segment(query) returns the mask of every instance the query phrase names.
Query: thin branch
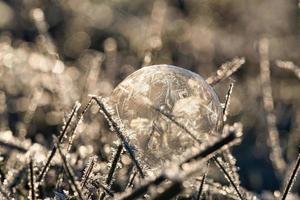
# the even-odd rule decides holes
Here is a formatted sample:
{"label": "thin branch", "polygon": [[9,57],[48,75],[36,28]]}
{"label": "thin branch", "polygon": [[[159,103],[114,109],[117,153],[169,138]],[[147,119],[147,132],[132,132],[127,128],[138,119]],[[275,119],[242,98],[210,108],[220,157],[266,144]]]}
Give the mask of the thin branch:
{"label": "thin branch", "polygon": [[83,117],[91,105],[92,103],[92,99],[90,99],[84,108],[81,112],[78,117],[77,123],[76,123],[74,128],[73,128],[69,137],[68,147],[67,148],[69,152],[73,143],[73,141],[75,137],[75,135],[77,128],[81,122],[83,118]]}
{"label": "thin branch", "polygon": [[200,200],[201,197],[203,192],[203,188],[205,183],[206,177],[208,173],[210,163],[211,162],[207,161],[207,164],[205,172],[202,177],[199,187],[196,200]]}
{"label": "thin branch", "polygon": [[[80,107],[80,103],[76,102],[66,123],[63,128],[63,129],[60,134],[58,138],[58,143],[60,144],[62,141],[64,137],[67,132],[67,130],[71,123],[73,118],[77,112]],[[45,165],[42,170],[40,175],[39,176],[37,181],[40,182],[41,182],[44,177],[49,166],[57,150],[57,148],[58,147],[54,146],[47,160]]]}
{"label": "thin branch", "polygon": [[220,149],[221,148],[226,145],[232,142],[238,138],[241,137],[234,132],[230,132],[230,133],[219,140],[212,145],[209,146],[202,151],[201,151],[194,155],[186,159],[180,163],[180,167],[182,167],[182,165],[193,161],[196,160],[200,160],[207,157],[208,156],[217,153]]}
{"label": "thin branch", "polygon": [[29,165],[29,175],[30,183],[29,181],[30,185],[29,183],[30,187],[30,198],[31,200],[35,200],[36,199],[35,188],[35,184],[34,169],[33,162],[32,158],[30,158]]}
{"label": "thin branch", "polygon": [[[117,167],[117,163],[119,162],[121,154],[123,149],[123,145],[121,144],[120,144],[117,149],[116,154],[115,154],[113,159],[111,165],[108,175],[106,179],[106,185],[110,188],[111,183],[113,179],[113,177]],[[102,193],[99,199],[99,200],[103,200],[105,197],[105,193]]]}
{"label": "thin branch", "polygon": [[281,198],[281,200],[285,200],[294,183],[296,178],[299,171],[300,163],[300,154],[299,152],[295,166],[293,170],[285,188],[283,194]]}
{"label": "thin branch", "polygon": [[217,70],[216,74],[211,76],[208,78],[206,80],[207,83],[212,86],[216,85],[216,84],[230,76],[240,68],[245,62],[245,58],[234,58],[232,61],[222,64],[219,70]]}
{"label": "thin branch", "polygon": [[234,84],[235,83],[231,82],[228,90],[226,96],[226,98],[223,110],[223,123],[225,123],[227,119],[228,112],[228,108],[230,103],[230,98],[233,90]]}
{"label": "thin branch", "polygon": [[230,183],[234,188],[238,195],[241,200],[243,200],[244,199],[239,190],[237,186],[234,182],[231,177],[223,166],[216,157],[211,158],[213,159],[213,160],[222,171]]}
{"label": "thin branch", "polygon": [[117,167],[117,164],[120,159],[121,154],[123,149],[123,145],[119,145],[115,155],[112,162],[111,167],[108,174],[106,181],[106,184],[109,185],[110,185],[111,182],[113,178],[113,176]]}
{"label": "thin branch", "polygon": [[65,171],[66,171],[69,178],[68,180],[70,181],[71,185],[72,186],[73,186],[80,200],[83,200],[84,199],[80,189],[79,188],[79,187],[75,179],[73,170],[72,169],[69,165],[68,167],[68,163],[66,159],[66,158],[62,152],[59,146],[59,144],[56,144],[56,147],[63,162],[63,164]]}
{"label": "thin branch", "polygon": [[97,97],[96,96],[92,96],[92,99],[94,99],[98,105],[104,116],[112,127],[114,131],[123,144],[123,145],[129,156],[137,168],[138,171],[141,177],[144,178],[144,176],[145,176],[139,163],[135,156],[133,151],[128,142],[127,139],[122,132],[120,128],[118,123],[115,120],[114,121],[112,116],[106,108],[106,107],[102,101]]}
{"label": "thin branch", "polygon": [[81,189],[83,189],[85,186],[94,167],[96,160],[96,158],[95,157],[91,157],[89,160],[89,162],[85,170],[84,171],[83,177],[81,183],[82,181],[81,185]]}
{"label": "thin branch", "polygon": [[238,187],[240,186],[240,179],[238,171],[238,168],[236,166],[236,160],[234,156],[232,154],[230,150],[231,149],[227,149],[222,153],[222,157],[218,157],[220,162],[226,170],[231,176],[233,180]]}
{"label": "thin branch", "polygon": [[135,169],[131,175],[130,175],[127,186],[126,185],[126,189],[132,186],[133,184],[133,182],[137,174],[137,172]]}

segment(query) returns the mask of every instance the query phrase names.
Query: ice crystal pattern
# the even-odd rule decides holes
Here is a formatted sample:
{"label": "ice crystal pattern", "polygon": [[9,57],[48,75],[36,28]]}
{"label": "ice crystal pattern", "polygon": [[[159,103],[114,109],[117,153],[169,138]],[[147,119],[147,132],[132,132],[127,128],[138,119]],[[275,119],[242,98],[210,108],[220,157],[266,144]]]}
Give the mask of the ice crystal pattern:
{"label": "ice crystal pattern", "polygon": [[[155,65],[141,68],[129,76],[115,88],[110,97],[110,102],[112,102],[116,113],[126,127],[132,130],[127,136],[138,151],[143,163],[153,172],[164,165],[166,161],[170,161],[179,158],[187,149],[196,145],[195,138],[203,142],[220,129],[222,125],[222,112],[221,105],[217,96],[213,89],[209,86],[201,76],[188,70],[174,66],[168,65]],[[178,124],[184,127],[196,137],[192,137],[182,128]]]}

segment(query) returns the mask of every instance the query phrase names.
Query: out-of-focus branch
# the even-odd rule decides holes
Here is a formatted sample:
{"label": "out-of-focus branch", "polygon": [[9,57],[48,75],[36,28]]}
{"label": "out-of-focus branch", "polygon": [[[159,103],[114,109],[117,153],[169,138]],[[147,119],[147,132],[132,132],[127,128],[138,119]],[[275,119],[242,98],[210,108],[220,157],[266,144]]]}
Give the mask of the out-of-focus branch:
{"label": "out-of-focus branch", "polygon": [[259,41],[260,69],[260,76],[262,91],[264,109],[266,114],[267,127],[269,136],[268,141],[271,151],[270,158],[275,168],[282,174],[286,168],[286,164],[282,156],[282,150],[280,146],[279,135],[278,131],[276,127],[276,117],[274,113],[274,102],[272,94],[271,81],[270,67],[269,56],[269,44],[267,39],[265,37]]}
{"label": "out-of-focus branch", "polygon": [[293,72],[298,78],[299,80],[300,78],[300,67],[294,64],[293,62],[289,61],[284,61],[278,60],[277,59],[276,64],[279,68],[286,69]]}

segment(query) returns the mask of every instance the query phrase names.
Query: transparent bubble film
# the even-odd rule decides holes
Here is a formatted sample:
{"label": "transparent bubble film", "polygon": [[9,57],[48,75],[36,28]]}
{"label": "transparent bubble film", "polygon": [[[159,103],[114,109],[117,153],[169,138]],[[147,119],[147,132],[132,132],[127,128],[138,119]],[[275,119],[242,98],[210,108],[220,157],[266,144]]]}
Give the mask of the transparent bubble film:
{"label": "transparent bubble film", "polygon": [[[215,92],[205,81],[201,76],[188,70],[174,66],[168,65],[155,65],[141,68],[130,75],[115,88],[109,99],[110,103],[113,107],[117,116],[121,120],[125,127],[132,130],[124,133],[126,136],[139,152],[139,156],[146,167],[153,171],[164,166],[166,162],[180,158],[188,148],[194,147],[199,144],[194,139],[204,142],[213,134],[219,131],[222,125],[222,110],[220,102]],[[189,135],[186,130],[188,130],[193,136]]]}

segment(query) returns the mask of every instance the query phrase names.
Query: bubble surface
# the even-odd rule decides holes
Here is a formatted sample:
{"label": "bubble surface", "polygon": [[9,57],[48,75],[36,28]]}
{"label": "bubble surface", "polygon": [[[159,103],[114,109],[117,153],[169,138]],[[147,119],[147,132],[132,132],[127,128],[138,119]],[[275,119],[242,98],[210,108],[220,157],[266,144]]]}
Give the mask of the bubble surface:
{"label": "bubble surface", "polygon": [[[110,97],[110,101],[113,105],[116,114],[127,128],[131,129],[130,135],[126,135],[139,152],[140,158],[145,165],[150,169],[155,170],[163,166],[165,162],[179,158],[188,148],[197,145],[196,141],[174,122],[175,121],[190,131],[197,140],[203,141],[211,134],[216,132],[222,125],[222,110],[220,102],[215,92],[205,81],[201,76],[188,70],[174,66],[168,65],[154,65],[141,68],[130,75],[115,88]],[[172,121],[161,113],[164,113],[174,120]]]}

